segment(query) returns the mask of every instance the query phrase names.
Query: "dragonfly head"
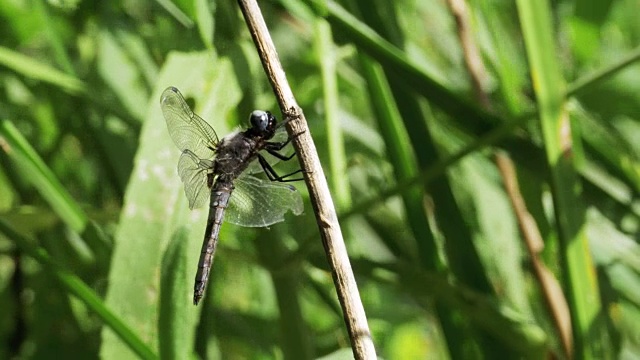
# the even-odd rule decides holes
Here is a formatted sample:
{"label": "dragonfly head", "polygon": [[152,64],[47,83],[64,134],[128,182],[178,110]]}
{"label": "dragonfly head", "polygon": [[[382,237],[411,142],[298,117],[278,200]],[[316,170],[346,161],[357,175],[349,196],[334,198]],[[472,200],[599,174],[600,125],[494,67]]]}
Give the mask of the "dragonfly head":
{"label": "dragonfly head", "polygon": [[274,115],[267,111],[256,110],[251,113],[250,118],[251,129],[250,130],[254,135],[263,137],[266,139],[270,139],[274,134],[277,127],[277,121]]}

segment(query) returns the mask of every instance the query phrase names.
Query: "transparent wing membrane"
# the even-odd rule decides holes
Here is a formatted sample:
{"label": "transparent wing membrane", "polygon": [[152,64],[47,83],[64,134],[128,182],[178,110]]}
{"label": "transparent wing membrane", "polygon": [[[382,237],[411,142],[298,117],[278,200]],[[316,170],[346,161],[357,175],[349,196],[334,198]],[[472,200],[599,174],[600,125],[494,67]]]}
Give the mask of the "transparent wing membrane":
{"label": "transparent wing membrane", "polygon": [[287,212],[291,212],[295,215],[300,215],[303,210],[303,206],[302,199],[298,191],[292,186],[287,184],[262,180],[250,175],[243,175],[234,181],[235,189],[231,198],[225,219],[231,223],[242,226],[251,227],[263,227],[284,221],[284,216]]}
{"label": "transparent wing membrane", "polygon": [[219,140],[216,133],[211,126],[191,110],[179,91],[173,87],[169,87],[163,93],[161,99],[161,106],[170,136],[181,151],[189,150],[195,154],[200,159],[212,159]]}
{"label": "transparent wing membrane", "polygon": [[210,190],[207,184],[207,176],[211,170],[212,166],[212,162],[208,160],[199,159],[194,153],[189,150],[184,150],[179,160],[178,167],[178,172],[184,185],[186,195],[189,202],[189,208],[193,209],[201,207],[206,204],[210,196]]}

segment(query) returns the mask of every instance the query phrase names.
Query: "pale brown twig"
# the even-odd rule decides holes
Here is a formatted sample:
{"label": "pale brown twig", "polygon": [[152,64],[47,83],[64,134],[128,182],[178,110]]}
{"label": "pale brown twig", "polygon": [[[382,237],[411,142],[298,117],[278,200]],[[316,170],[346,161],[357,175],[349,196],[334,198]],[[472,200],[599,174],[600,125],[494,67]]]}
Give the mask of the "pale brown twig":
{"label": "pale brown twig", "polygon": [[540,258],[540,253],[544,246],[541,234],[533,217],[528,211],[519,189],[516,173],[512,162],[506,154],[498,152],[495,155],[495,160],[504,182],[506,191],[511,202],[531,260],[535,274],[539,282],[546,302],[554,322],[561,341],[566,358],[572,359],[573,339],[569,309],[565,297],[557,280],[552,273],[544,264]]}
{"label": "pale brown twig", "polygon": [[455,19],[466,65],[471,78],[476,98],[486,110],[490,110],[490,101],[482,85],[487,76],[481,56],[472,35],[467,6],[464,0],[447,0],[447,3]]}
{"label": "pale brown twig", "polygon": [[309,192],[321,236],[333,277],[352,345],[353,352],[356,359],[376,359],[376,354],[364,310],[349,260],[334,206],[322,168],[302,110],[297,104],[280,63],[276,50],[258,6],[255,0],[238,0],[239,4],[265,70],[286,120],[289,133],[293,136],[293,144],[296,150]]}

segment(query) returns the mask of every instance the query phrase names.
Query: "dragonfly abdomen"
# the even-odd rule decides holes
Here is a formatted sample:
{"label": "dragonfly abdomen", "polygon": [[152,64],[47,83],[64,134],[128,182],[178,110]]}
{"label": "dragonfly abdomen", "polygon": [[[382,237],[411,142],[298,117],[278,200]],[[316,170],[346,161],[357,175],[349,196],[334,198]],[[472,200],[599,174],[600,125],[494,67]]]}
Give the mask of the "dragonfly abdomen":
{"label": "dragonfly abdomen", "polygon": [[225,209],[227,208],[231,194],[234,188],[232,182],[218,179],[214,184],[211,193],[211,199],[209,212],[206,229],[194,285],[194,305],[197,305],[204,294],[217,245],[220,229],[223,221]]}

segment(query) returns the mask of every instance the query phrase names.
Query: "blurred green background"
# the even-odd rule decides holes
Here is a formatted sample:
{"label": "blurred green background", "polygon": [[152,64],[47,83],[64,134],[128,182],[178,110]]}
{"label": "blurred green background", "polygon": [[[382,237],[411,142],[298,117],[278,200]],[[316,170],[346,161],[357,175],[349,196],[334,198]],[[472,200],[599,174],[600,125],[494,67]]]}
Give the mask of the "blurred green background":
{"label": "blurred green background", "polygon": [[[378,356],[390,359],[566,358],[625,359],[640,358],[640,64],[639,0],[511,1],[319,1],[280,0],[259,2],[294,93],[304,111],[334,197]],[[179,152],[170,139],[159,106],[160,93],[169,85],[178,87],[194,108],[222,136],[236,128],[255,107],[281,115],[235,1],[84,1],[2,0],[0,10],[0,358],[154,358],[261,359],[352,358],[351,346],[303,181],[295,184],[305,198],[305,213],[267,229],[250,229],[224,224],[207,294],[199,307],[191,305],[193,282],[205,224],[206,210],[189,211],[176,168]],[[529,252],[493,155],[507,155],[513,160],[524,202],[540,234],[546,246],[540,254]],[[537,264],[549,270],[565,294],[548,297]],[[570,320],[574,342],[563,346],[558,320]]]}

